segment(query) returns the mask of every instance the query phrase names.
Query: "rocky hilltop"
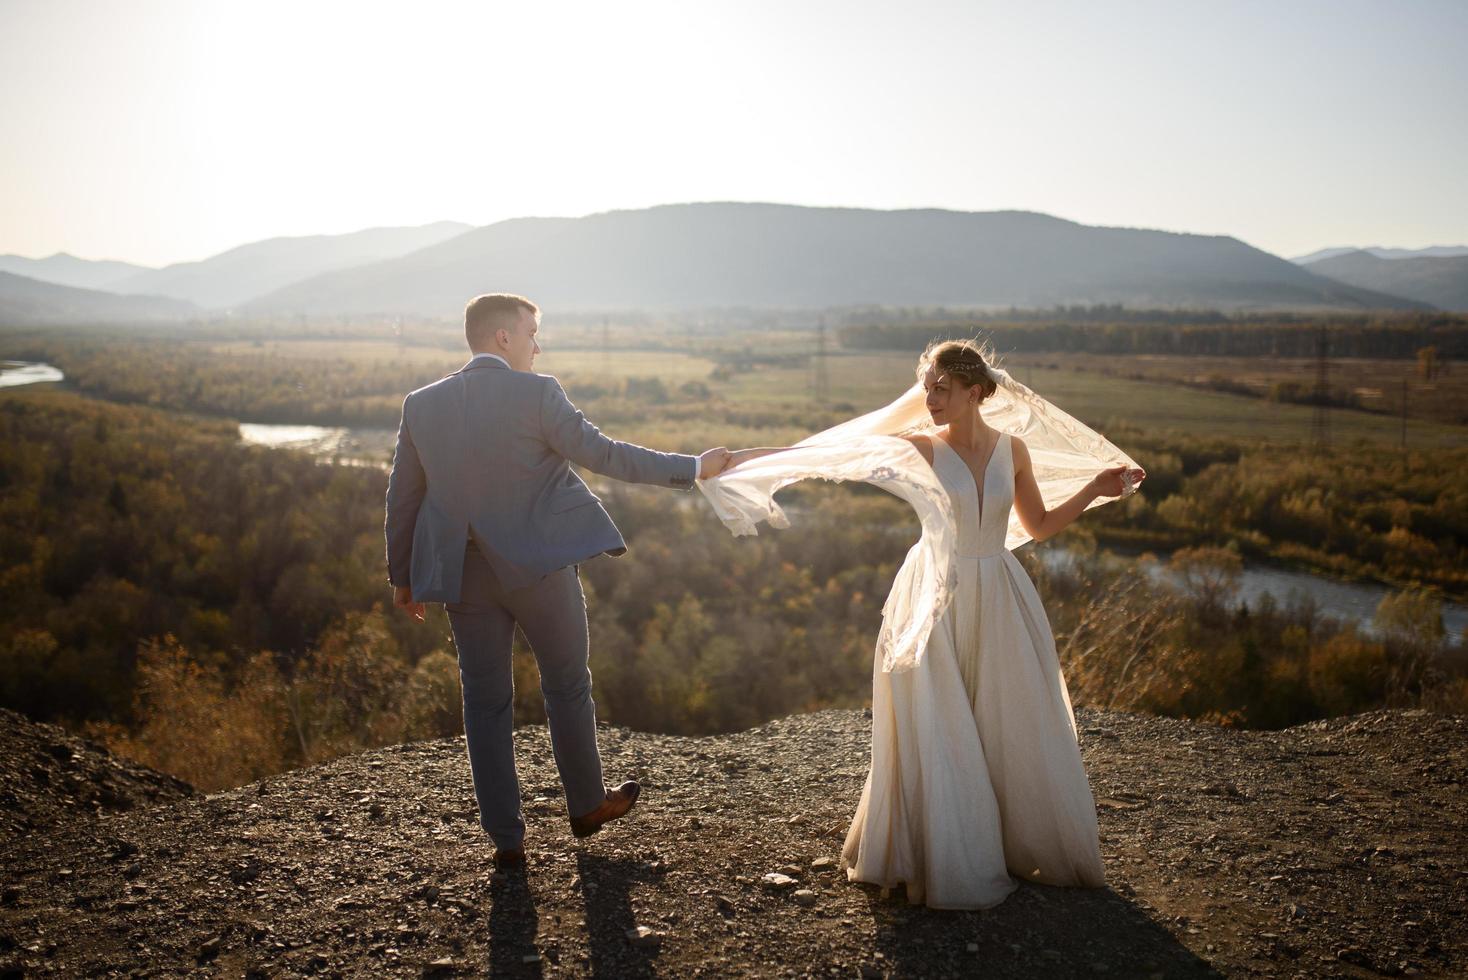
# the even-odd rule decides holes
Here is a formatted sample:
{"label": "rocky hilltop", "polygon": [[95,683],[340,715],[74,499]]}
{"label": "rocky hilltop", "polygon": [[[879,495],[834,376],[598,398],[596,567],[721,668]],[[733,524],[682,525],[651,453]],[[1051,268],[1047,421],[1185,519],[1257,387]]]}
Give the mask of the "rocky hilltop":
{"label": "rocky hilltop", "polygon": [[492,874],[489,846],[478,829],[462,738],[396,746],[207,796],[9,713],[2,715],[6,814],[0,918],[0,973],[10,975],[604,976],[1123,977],[1464,975],[1468,967],[1468,718],[1384,711],[1274,732],[1242,732],[1140,715],[1080,710],[1083,749],[1099,808],[1109,888],[1074,891],[1027,885],[989,912],[936,912],[846,881],[834,864],[864,778],[870,722],[859,710],[795,715],[740,734],[689,739],[609,729],[601,735],[609,779],[636,775],[647,788],[633,816],[583,843],[569,836],[546,729],[526,726],[517,733],[529,829],[530,863],[526,875]]}

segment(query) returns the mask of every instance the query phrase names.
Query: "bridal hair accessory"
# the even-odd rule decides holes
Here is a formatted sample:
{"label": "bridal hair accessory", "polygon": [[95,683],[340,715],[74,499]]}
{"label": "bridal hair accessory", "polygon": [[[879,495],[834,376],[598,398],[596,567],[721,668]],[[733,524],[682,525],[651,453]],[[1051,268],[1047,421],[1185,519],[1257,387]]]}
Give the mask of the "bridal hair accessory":
{"label": "bridal hair accessory", "polygon": [[989,374],[989,366],[981,361],[964,361],[960,360],[941,365],[936,365],[940,370],[946,373],[958,372],[967,373]]}
{"label": "bridal hair accessory", "polygon": [[[920,520],[923,532],[899,570],[885,604],[876,650],[884,670],[907,670],[920,662],[930,632],[950,603],[956,580],[955,552],[958,537],[948,493],[919,451],[901,436],[937,434],[926,406],[926,393],[920,380],[890,404],[811,436],[786,451],[754,459],[715,478],[696,483],[722,522],[736,535],[756,534],[760,521],[778,529],[790,526],[788,518],[773,497],[780,489],[805,479],[856,480],[876,485],[910,503]],[[1043,398],[999,367],[985,366],[996,389],[978,408],[986,424],[1024,440],[1045,508],[1053,508],[1083,489],[1099,470],[1117,466],[1139,469],[1132,459],[1106,439]],[[1004,546],[1011,550],[1031,540],[1012,508]],[[1134,478],[1126,471],[1124,497],[1135,489]],[[1096,507],[1114,498],[1096,498],[1087,507]]]}

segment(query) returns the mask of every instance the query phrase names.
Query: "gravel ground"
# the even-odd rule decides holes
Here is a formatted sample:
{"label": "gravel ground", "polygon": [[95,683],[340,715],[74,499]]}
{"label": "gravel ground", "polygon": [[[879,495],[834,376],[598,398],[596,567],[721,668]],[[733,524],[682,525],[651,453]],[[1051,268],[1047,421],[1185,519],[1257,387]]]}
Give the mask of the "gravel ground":
{"label": "gravel ground", "polygon": [[15,838],[68,821],[197,795],[187,783],[114,756],[98,743],[74,735],[57,726],[32,722],[21,714],[0,707],[0,850],[6,849]]}
{"label": "gravel ground", "polygon": [[[1468,718],[1382,711],[1275,732],[1240,732],[1168,719],[1082,709],[1078,714],[1086,763],[1098,801],[1109,888],[1083,891],[1026,885],[998,908],[984,912],[937,912],[844,880],[835,862],[865,774],[870,722],[860,710],[807,713],[726,737],[680,738],[604,728],[601,738],[609,781],[635,775],[646,788],[633,814],[584,842],[570,837],[546,731],[528,726],[516,732],[529,829],[530,865],[523,876],[492,873],[489,844],[479,831],[462,738],[396,746],[203,797],[158,774],[120,765],[91,743],[64,741],[15,715],[4,714],[6,825],[25,831],[2,841],[4,892],[0,899],[0,975],[643,976],[1092,977],[1465,975],[1468,971]],[[129,805],[108,804],[95,789],[100,780]]]}

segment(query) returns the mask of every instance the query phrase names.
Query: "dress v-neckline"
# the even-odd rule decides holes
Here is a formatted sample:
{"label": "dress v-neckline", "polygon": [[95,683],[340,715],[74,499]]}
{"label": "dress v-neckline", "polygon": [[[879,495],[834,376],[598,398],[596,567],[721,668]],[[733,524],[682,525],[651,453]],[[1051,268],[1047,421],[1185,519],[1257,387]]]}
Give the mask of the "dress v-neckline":
{"label": "dress v-neckline", "polygon": [[979,477],[976,477],[965,459],[947,441],[936,435],[932,437],[934,441],[942,443],[947,450],[955,457],[969,477],[976,494],[979,524],[982,525],[986,492],[987,475],[989,468],[997,454],[999,444],[1007,433],[1000,432],[990,452]]}

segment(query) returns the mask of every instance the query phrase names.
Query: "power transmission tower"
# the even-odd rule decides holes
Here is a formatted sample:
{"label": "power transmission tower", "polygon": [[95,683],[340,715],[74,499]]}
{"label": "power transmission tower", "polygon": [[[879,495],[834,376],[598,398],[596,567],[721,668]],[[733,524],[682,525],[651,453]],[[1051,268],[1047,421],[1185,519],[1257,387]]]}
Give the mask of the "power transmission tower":
{"label": "power transmission tower", "polygon": [[1312,399],[1313,407],[1311,434],[1311,445],[1317,451],[1326,449],[1329,444],[1329,420],[1328,409],[1329,389],[1328,334],[1323,326],[1318,335],[1316,357],[1315,384]]}
{"label": "power transmission tower", "polygon": [[826,323],[823,315],[818,323],[813,379],[813,395],[817,405],[825,405],[829,399],[829,380],[827,360],[827,346]]}
{"label": "power transmission tower", "polygon": [[1407,445],[1408,396],[1409,394],[1409,380],[1405,375],[1402,380],[1401,411],[1401,422],[1400,445],[1401,449],[1405,450]]}

